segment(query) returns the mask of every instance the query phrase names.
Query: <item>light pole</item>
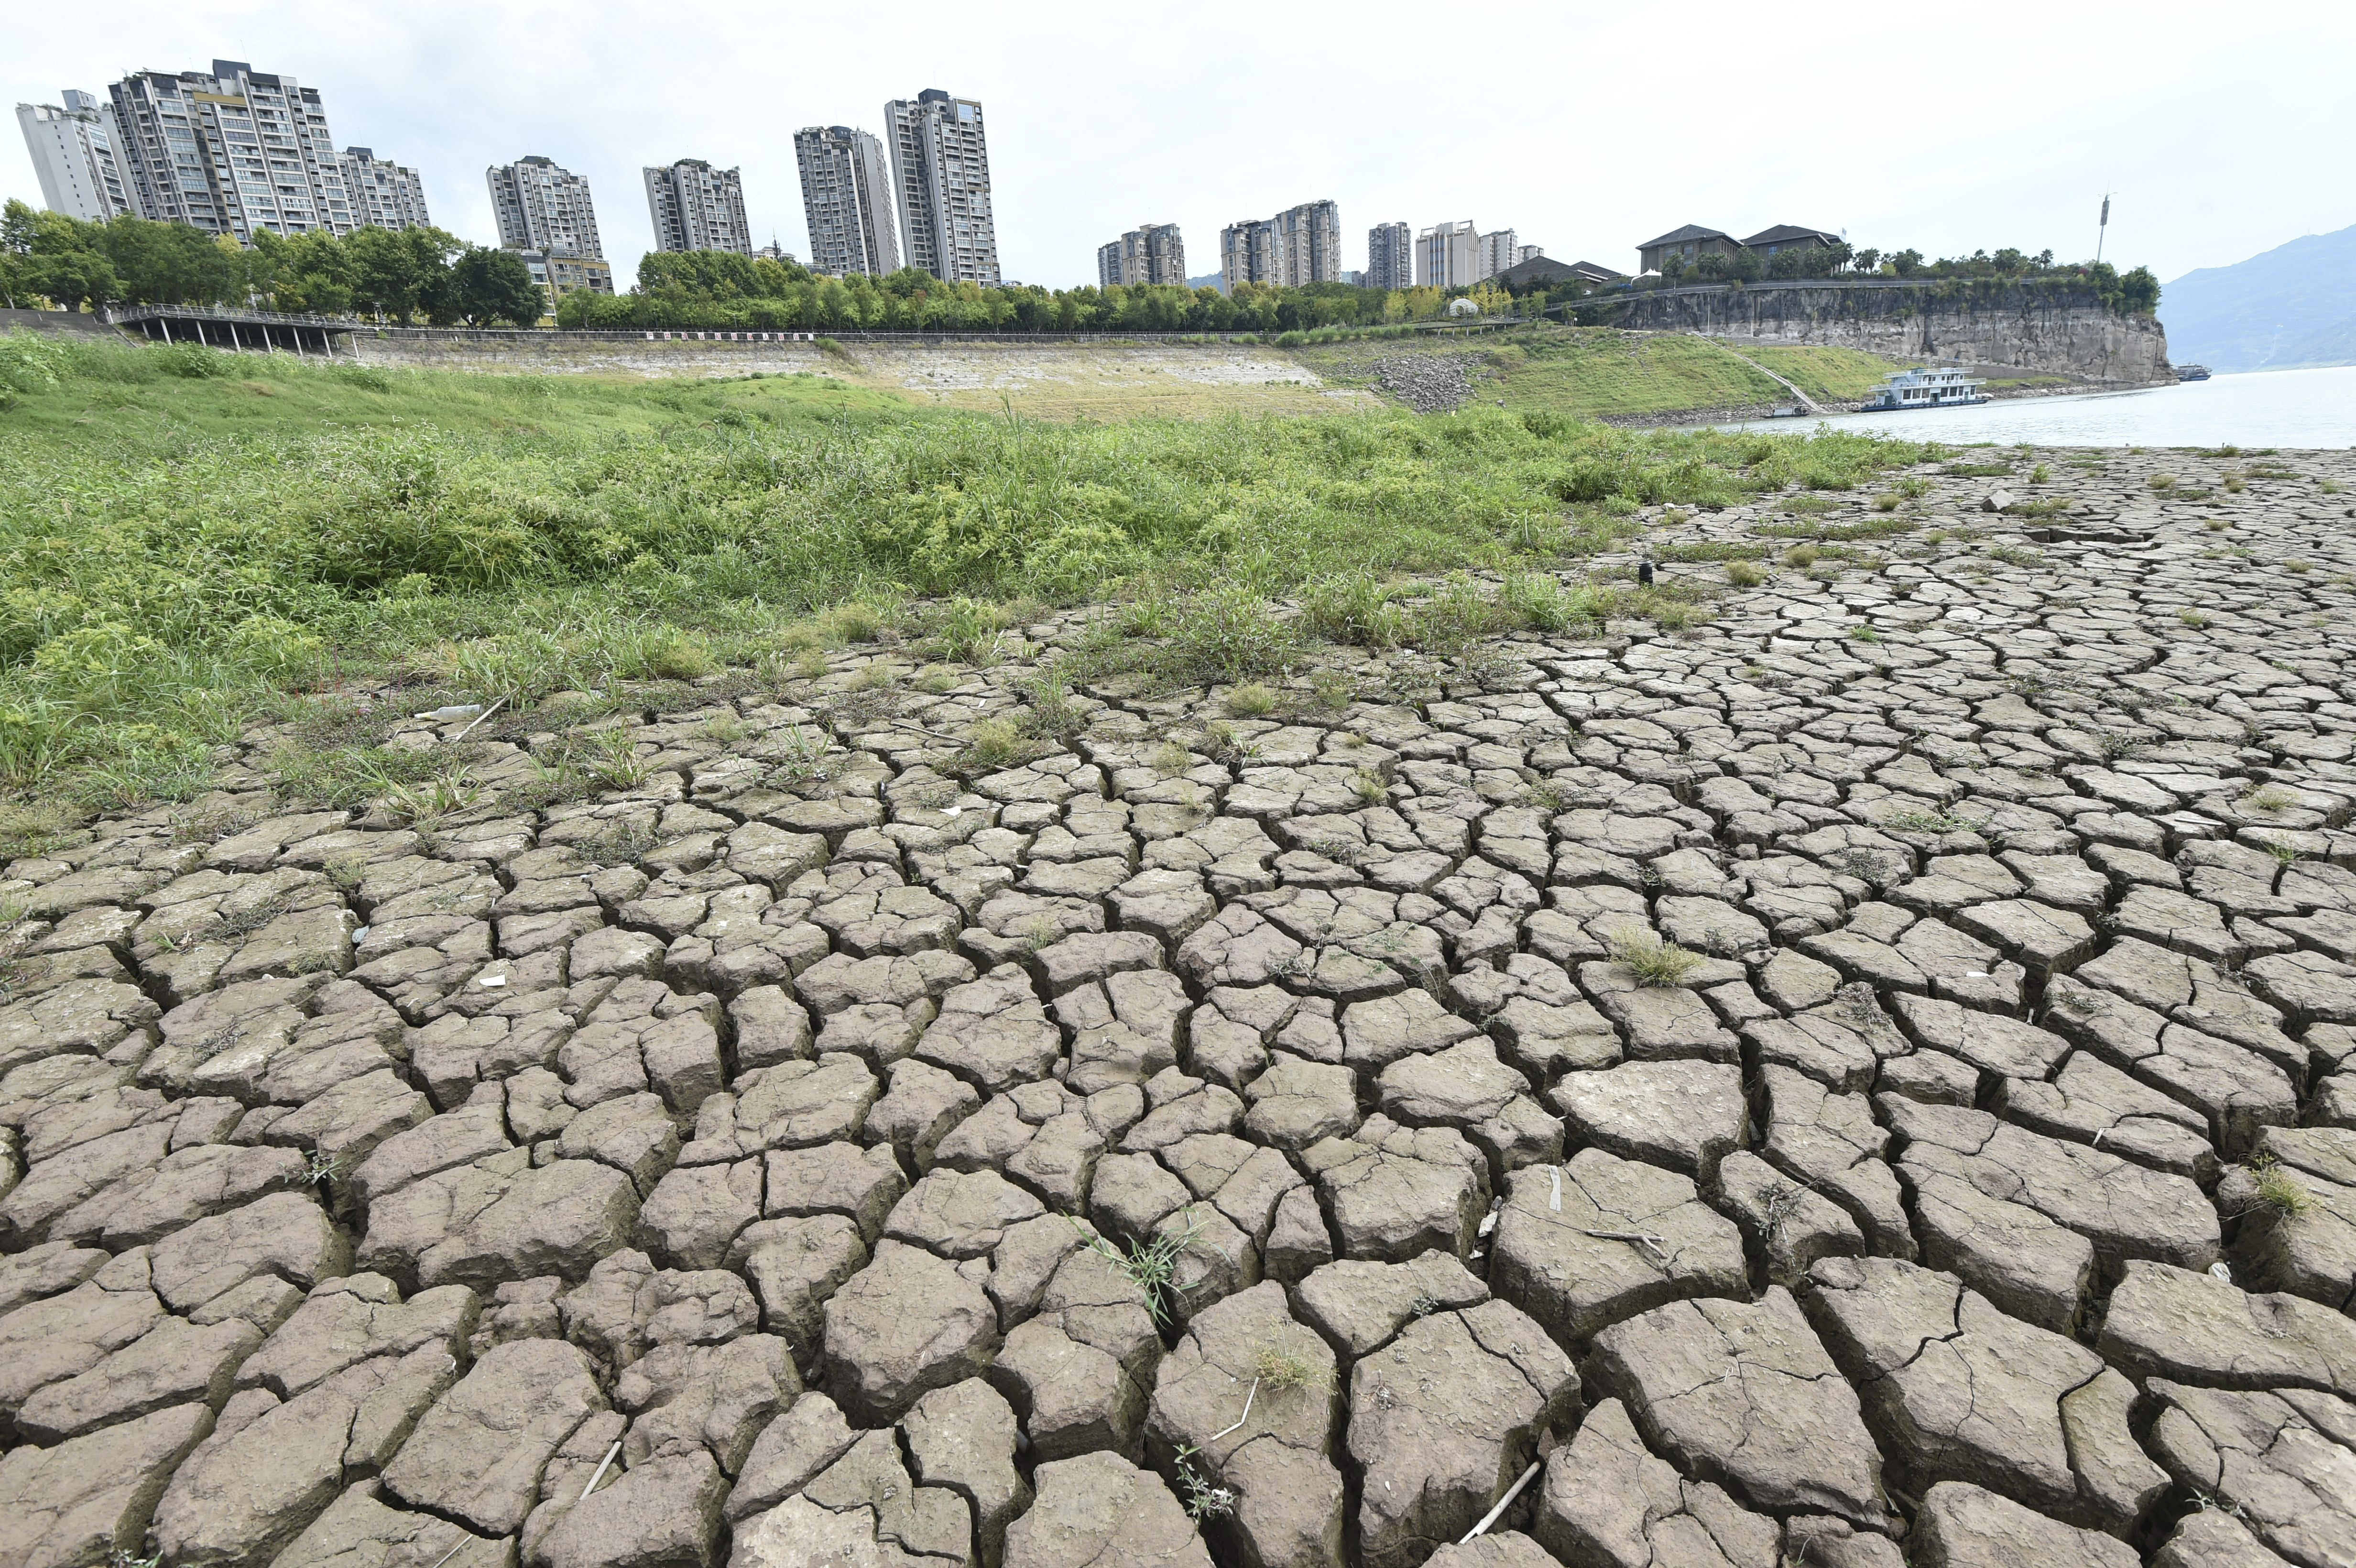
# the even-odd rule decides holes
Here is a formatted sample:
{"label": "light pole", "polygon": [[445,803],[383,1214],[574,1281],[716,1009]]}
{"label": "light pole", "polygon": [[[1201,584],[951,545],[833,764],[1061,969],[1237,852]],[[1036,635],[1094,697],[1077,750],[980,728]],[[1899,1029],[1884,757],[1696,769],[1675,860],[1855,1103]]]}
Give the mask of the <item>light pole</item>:
{"label": "light pole", "polygon": [[2095,260],[2096,264],[2100,263],[2104,246],[2111,201],[2110,194],[2106,193],[2103,198],[2098,223],[2098,243]]}

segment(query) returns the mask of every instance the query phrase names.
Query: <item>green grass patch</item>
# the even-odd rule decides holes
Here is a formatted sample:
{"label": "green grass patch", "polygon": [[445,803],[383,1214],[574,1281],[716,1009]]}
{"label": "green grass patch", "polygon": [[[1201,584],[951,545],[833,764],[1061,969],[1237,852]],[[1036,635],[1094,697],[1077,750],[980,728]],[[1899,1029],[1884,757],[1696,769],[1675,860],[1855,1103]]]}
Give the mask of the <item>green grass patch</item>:
{"label": "green grass patch", "polygon": [[[1058,424],[852,400],[794,379],[719,383],[386,373],[254,356],[208,375],[227,356],[0,336],[0,378],[15,402],[0,418],[0,790],[101,808],[199,793],[216,748],[301,693],[402,679],[421,700],[511,703],[477,738],[512,736],[518,712],[558,691],[710,700],[716,671],[741,674],[744,688],[825,671],[822,651],[903,631],[932,657],[980,663],[1008,656],[1042,607],[1107,599],[1132,600],[1133,640],[1172,650],[1162,667],[1189,682],[1269,680],[1295,664],[1297,629],[1266,613],[1271,599],[1318,594],[1350,639],[1453,648],[1506,624],[1578,628],[1625,612],[1675,624],[1706,613],[1689,592],[1562,585],[1553,571],[1625,539],[1639,507],[1734,503],[1763,493],[1847,490],[1922,458],[1924,448],[1868,436],[1618,431],[1548,411]],[[1505,595],[1453,586],[1389,594],[1385,584],[1471,570],[1508,573]],[[114,390],[169,402],[120,421],[79,413]],[[386,794],[405,781],[305,779],[299,787]],[[369,752],[381,738],[355,729],[308,746]]]}

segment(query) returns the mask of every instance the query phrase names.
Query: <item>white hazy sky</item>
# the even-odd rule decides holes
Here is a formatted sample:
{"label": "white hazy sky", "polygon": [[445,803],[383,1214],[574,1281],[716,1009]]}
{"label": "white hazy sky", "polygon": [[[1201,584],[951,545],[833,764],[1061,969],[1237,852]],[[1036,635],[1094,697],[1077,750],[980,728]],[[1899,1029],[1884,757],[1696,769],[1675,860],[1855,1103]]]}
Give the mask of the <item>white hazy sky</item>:
{"label": "white hazy sky", "polygon": [[[755,231],[808,257],[791,132],[814,123],[880,127],[884,102],[937,86],[985,103],[1002,266],[1008,278],[1058,286],[1094,281],[1094,248],[1140,221],[1178,221],[1194,273],[1214,272],[1219,227],[1321,197],[1339,201],[1348,267],[1363,266],[1370,224],[1472,219],[1569,258],[1633,270],[1637,241],[1690,220],[1742,235],[1781,221],[1846,230],[1855,243],[1939,254],[2008,245],[2090,256],[2100,195],[2116,192],[2106,256],[2172,277],[2354,223],[2356,5],[2278,0],[2246,9],[2158,3],[1789,7],[1692,2],[1666,10],[1579,4],[1475,11],[1374,1],[1221,10],[1092,5],[723,5],[702,0],[286,5],[281,0],[111,0],[101,18],[54,5],[12,7],[0,68],[8,101],[54,102],[65,86],[100,92],[128,70],[205,69],[214,58],[246,59],[322,90],[335,139],[423,169],[434,219],[466,239],[496,242],[483,168],[538,152],[591,178],[607,255],[626,275],[652,241],[639,168],[689,155],[741,167]],[[27,154],[14,135],[0,156],[0,195],[40,200]]]}

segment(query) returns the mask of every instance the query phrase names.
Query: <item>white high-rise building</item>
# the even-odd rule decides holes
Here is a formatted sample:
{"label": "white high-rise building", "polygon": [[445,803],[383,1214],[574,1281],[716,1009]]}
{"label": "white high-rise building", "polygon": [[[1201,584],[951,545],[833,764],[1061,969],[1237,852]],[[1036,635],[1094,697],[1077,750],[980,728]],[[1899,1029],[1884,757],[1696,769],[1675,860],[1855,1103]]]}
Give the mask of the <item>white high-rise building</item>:
{"label": "white high-rise building", "polygon": [[723,251],[749,256],[754,251],[738,169],[717,170],[702,160],[683,159],[665,167],[645,166],[643,176],[658,250],[668,251]]}
{"label": "white high-rise building", "polygon": [[839,125],[804,128],[796,133],[795,142],[814,272],[838,276],[857,273],[881,277],[901,267],[887,156],[881,140],[867,131]]}
{"label": "white high-rise building", "polygon": [[1520,259],[1515,231],[1510,228],[1478,236],[1478,252],[1475,281],[1490,278],[1515,265]]}
{"label": "white high-rise building", "polygon": [[1363,286],[1386,290],[1403,290],[1413,285],[1414,240],[1410,225],[1404,221],[1375,225],[1369,231],[1369,264],[1364,274]]}
{"label": "white high-rise building", "polygon": [[118,216],[139,215],[130,187],[123,174],[114,148],[119,135],[111,104],[102,104],[91,92],[65,89],[62,105],[17,104],[16,111],[48,210],[88,221],[103,221]]}
{"label": "white high-rise building", "polygon": [[1183,244],[1178,226],[1170,224],[1144,224],[1098,249],[1099,285],[1107,287],[1126,284],[1186,284]]}
{"label": "white high-rise building", "polygon": [[377,157],[369,147],[349,146],[339,155],[345,184],[359,224],[394,230],[431,226],[419,171]]}
{"label": "white high-rise building", "polygon": [[982,109],[978,101],[957,98],[939,89],[927,89],[913,101],[894,101],[886,105],[894,177],[898,191],[907,263],[945,280],[997,286],[1001,280]]}
{"label": "white high-rise building", "polygon": [[1415,283],[1419,286],[1447,287],[1468,286],[1479,280],[1480,238],[1475,226],[1470,219],[1434,226],[1418,232],[1415,249]]}
{"label": "white high-rise building", "polygon": [[486,175],[503,248],[540,251],[552,257],[604,260],[588,181],[538,155],[528,155],[510,165],[489,167]]}
{"label": "white high-rise building", "polygon": [[301,87],[293,77],[255,71],[248,62],[216,59],[209,73],[139,71],[110,86],[117,130],[115,151],[134,207],[146,218],[188,224],[248,243],[257,232],[347,234],[361,220],[350,197],[317,90]]}

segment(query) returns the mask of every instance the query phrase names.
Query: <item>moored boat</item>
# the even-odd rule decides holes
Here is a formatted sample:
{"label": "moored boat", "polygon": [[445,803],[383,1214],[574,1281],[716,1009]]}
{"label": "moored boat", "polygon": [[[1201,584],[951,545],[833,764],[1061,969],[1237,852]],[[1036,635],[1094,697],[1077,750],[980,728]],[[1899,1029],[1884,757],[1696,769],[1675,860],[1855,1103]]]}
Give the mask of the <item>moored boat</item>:
{"label": "moored boat", "polygon": [[2175,373],[2179,381],[2198,381],[2211,379],[2211,373],[2208,368],[2195,363],[2175,366]]}
{"label": "moored boat", "polygon": [[1981,390],[1986,382],[1968,377],[1961,368],[1925,367],[1893,374],[1883,386],[1874,390],[1861,405],[1860,411],[1885,411],[1982,403],[1989,400]]}

